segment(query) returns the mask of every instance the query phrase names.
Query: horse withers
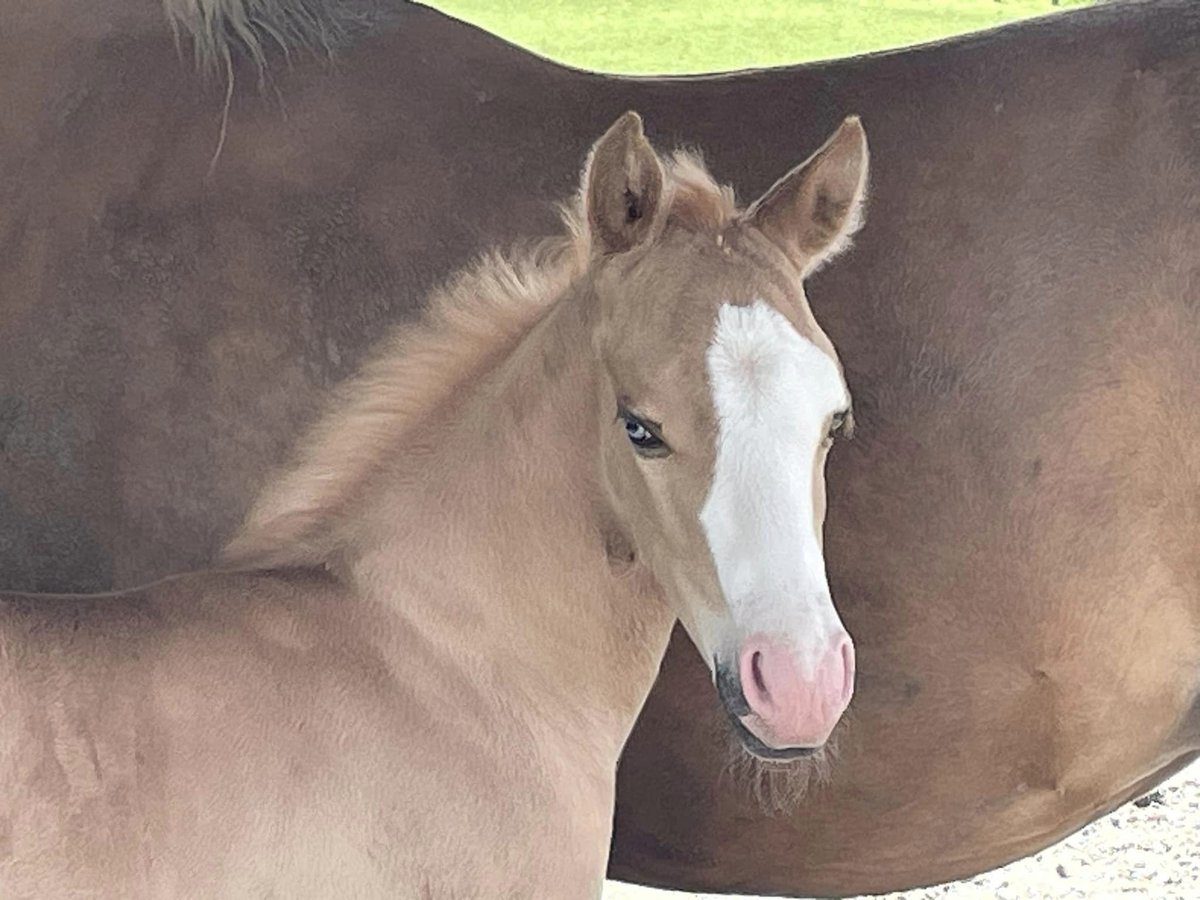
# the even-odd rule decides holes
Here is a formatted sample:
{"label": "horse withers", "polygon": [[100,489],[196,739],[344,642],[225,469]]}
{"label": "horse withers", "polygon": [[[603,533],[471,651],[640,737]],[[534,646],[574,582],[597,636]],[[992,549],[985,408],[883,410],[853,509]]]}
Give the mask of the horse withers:
{"label": "horse withers", "polygon": [[0,874],[4,896],[476,896],[598,896],[605,876],[618,756],[653,681],[677,617],[709,665],[736,730],[751,753],[772,758],[815,753],[825,742],[852,694],[854,650],[829,597],[821,549],[825,458],[833,438],[850,427],[850,400],[835,352],[808,309],[802,279],[843,247],[858,224],[868,164],[864,131],[848,119],[825,146],[742,212],[692,156],[658,157],[633,112],[621,117],[593,147],[579,200],[566,212],[566,234],[513,257],[490,256],[434,295],[421,322],[396,332],[362,374],[342,388],[289,467],[267,487],[225,552],[222,571],[181,576],[125,593],[85,596],[7,595],[0,603],[1,772],[8,855]]}

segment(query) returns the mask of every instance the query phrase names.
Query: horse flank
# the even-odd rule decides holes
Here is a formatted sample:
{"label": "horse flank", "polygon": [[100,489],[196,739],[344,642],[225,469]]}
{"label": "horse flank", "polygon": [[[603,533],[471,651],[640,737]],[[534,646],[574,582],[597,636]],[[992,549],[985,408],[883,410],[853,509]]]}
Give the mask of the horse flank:
{"label": "horse flank", "polygon": [[[235,567],[305,565],[323,563],[333,544],[339,515],[399,446],[415,424],[425,420],[461,386],[493,366],[553,305],[584,272],[591,252],[582,193],[560,209],[564,232],[507,253],[489,252],[429,296],[424,313],[417,320],[394,327],[359,373],[333,391],[326,411],[300,442],[292,462],[263,490],[239,530],[223,550],[222,562]],[[668,218],[692,229],[717,233],[737,215],[733,190],[714,181],[697,153],[680,151],[663,160]]]}

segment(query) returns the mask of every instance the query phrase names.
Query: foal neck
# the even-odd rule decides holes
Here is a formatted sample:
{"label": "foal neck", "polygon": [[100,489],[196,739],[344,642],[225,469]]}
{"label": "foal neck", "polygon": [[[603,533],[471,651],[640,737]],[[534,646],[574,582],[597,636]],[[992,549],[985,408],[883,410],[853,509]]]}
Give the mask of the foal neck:
{"label": "foal neck", "polygon": [[655,677],[674,620],[647,573],[609,560],[604,500],[597,486],[600,423],[585,298],[570,292],[560,299],[495,367],[449,399],[433,420],[413,432],[377,482],[342,562],[345,576],[360,592],[395,606],[427,640],[444,646],[530,694],[535,709],[567,711],[593,742],[602,741],[610,752],[618,752]]}

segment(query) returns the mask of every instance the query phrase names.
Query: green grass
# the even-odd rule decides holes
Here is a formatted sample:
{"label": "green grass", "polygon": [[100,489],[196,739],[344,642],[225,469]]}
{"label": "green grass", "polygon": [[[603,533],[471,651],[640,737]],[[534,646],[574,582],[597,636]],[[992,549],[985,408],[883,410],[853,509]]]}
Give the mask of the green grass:
{"label": "green grass", "polygon": [[848,55],[931,40],[1088,3],[1092,0],[1062,0],[1056,7],[1051,0],[523,0],[425,0],[445,12],[475,24],[544,55],[580,67],[602,71],[635,74],[694,73],[783,64]]}

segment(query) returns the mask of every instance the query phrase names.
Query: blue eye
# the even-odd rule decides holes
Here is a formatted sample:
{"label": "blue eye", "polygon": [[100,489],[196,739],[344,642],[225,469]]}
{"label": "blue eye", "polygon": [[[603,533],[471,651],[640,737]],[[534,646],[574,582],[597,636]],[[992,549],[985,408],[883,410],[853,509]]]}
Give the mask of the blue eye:
{"label": "blue eye", "polygon": [[636,445],[643,446],[654,444],[657,440],[653,434],[640,422],[636,420],[628,420],[625,422],[626,432],[631,441]]}
{"label": "blue eye", "polygon": [[625,432],[629,440],[639,454],[647,456],[660,456],[665,455],[670,451],[664,441],[657,434],[654,426],[640,419],[626,410],[622,410],[619,414],[624,423]]}

